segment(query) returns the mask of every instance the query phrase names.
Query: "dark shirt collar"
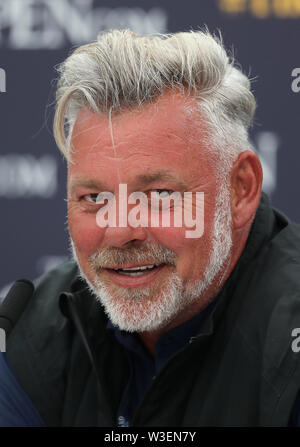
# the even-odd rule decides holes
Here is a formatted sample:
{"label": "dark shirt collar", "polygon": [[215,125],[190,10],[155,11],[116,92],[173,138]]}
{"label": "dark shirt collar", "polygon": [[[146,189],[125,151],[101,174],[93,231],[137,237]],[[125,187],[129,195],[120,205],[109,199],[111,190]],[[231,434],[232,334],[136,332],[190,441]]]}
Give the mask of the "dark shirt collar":
{"label": "dark shirt collar", "polygon": [[[201,328],[206,317],[211,313],[218,301],[218,296],[202,311],[184,323],[172,329],[161,336],[155,344],[154,358],[153,358],[156,368],[154,369],[159,369],[167,361],[169,357],[182,348],[193,338],[201,334]],[[109,320],[107,324],[107,329],[112,330],[118,342],[126,349],[139,355],[144,358],[149,355],[140,338],[137,333],[131,333],[121,330]]]}

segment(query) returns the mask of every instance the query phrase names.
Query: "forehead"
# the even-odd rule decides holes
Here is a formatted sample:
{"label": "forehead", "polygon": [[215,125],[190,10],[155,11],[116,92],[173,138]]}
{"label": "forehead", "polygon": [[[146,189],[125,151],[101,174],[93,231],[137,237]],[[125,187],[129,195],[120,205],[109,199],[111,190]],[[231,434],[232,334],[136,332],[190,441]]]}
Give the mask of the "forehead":
{"label": "forehead", "polygon": [[167,93],[153,104],[146,105],[138,109],[123,112],[118,114],[114,113],[109,117],[95,113],[87,109],[82,109],[79,113],[73,131],[71,143],[73,152],[72,159],[74,163],[69,166],[69,171],[78,172],[111,169],[115,168],[124,172],[129,171],[133,174],[142,170],[149,173],[163,169],[184,170],[199,164],[203,165],[203,160],[208,161],[206,148],[203,142],[205,128],[200,116],[195,110],[195,106],[192,99],[182,94]]}

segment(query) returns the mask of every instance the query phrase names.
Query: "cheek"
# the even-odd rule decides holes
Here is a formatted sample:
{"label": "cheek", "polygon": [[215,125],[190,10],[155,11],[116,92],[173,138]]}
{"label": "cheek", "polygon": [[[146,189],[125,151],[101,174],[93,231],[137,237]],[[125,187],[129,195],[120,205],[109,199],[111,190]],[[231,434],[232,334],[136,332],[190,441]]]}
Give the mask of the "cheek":
{"label": "cheek", "polygon": [[151,232],[154,239],[161,245],[174,251],[177,256],[177,261],[176,270],[181,279],[186,279],[190,278],[199,271],[206,255],[205,245],[206,247],[208,242],[204,240],[204,236],[198,239],[194,239],[186,238],[186,229],[178,228],[165,228],[153,229],[153,227]]}
{"label": "cheek", "polygon": [[177,272],[182,280],[197,279],[202,279],[211,257],[212,247],[212,241],[213,219],[206,219],[204,228],[204,232],[202,236],[198,238],[189,238],[185,237],[185,231],[180,232],[176,240],[176,235],[173,235],[173,239],[176,243],[175,250],[178,256],[177,265]]}
{"label": "cheek", "polygon": [[192,240],[193,239],[187,239],[185,245],[181,251],[178,259],[177,270],[179,275],[183,280],[194,279],[201,279],[208,264],[210,257],[211,249],[211,243],[203,235],[201,238]]}
{"label": "cheek", "polygon": [[76,210],[69,210],[68,215],[69,228],[70,234],[76,247],[77,252],[78,256],[88,256],[96,251],[99,247],[103,238],[104,230],[99,227],[96,223],[96,219],[95,215],[82,213],[83,212],[76,212]]}
{"label": "cheek", "polygon": [[164,247],[174,251],[178,255],[183,248],[186,240],[185,235],[185,230],[181,228],[153,228],[153,227],[149,229],[151,233],[151,239],[156,241],[160,245]]}

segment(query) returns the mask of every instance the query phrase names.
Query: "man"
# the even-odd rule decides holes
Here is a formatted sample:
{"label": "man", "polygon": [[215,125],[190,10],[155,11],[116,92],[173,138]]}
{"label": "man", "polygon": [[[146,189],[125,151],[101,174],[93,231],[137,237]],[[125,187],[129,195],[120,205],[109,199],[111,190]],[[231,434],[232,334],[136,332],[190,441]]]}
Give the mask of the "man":
{"label": "man", "polygon": [[[300,384],[300,356],[292,348],[292,332],[300,323],[300,235],[298,227],[269,205],[266,195],[261,193],[262,171],[260,163],[248,140],[248,129],[252,122],[256,104],[248,80],[229,59],[220,41],[208,33],[193,32],[147,38],[128,31],[111,31],[98,37],[97,42],[77,48],[60,67],[54,128],[56,142],[68,161],[68,220],[73,260],[60,266],[36,281],[34,294],[8,340],[8,357],[19,381],[47,426],[233,426],[297,425],[298,411],[297,395]],[[175,219],[183,216],[182,225],[176,225]]]}

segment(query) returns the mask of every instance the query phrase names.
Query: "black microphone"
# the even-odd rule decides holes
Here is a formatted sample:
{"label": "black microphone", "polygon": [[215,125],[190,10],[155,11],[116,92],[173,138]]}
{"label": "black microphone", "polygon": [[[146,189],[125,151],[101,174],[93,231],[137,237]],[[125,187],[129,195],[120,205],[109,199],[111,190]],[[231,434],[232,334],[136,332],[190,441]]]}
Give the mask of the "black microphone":
{"label": "black microphone", "polygon": [[9,291],[7,295],[0,306],[0,328],[4,329],[7,338],[16,323],[23,312],[29,300],[32,296],[34,291],[34,286],[31,281],[24,279],[18,279],[12,286]]}

